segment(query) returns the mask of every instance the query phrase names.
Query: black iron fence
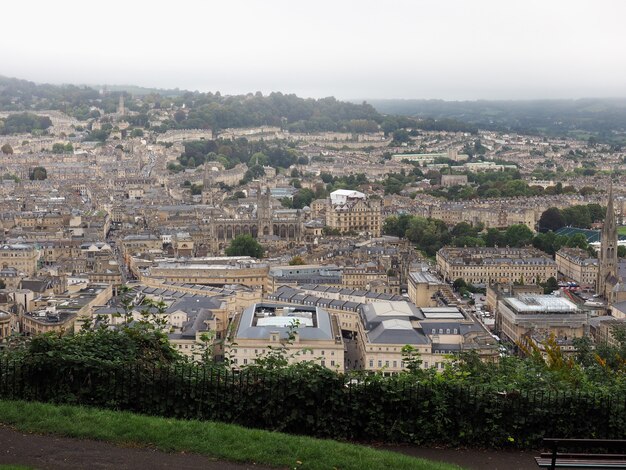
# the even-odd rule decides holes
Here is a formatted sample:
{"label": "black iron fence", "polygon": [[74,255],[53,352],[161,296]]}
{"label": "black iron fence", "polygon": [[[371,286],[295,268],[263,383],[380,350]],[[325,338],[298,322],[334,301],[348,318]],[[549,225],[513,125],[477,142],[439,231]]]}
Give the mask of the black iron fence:
{"label": "black iron fence", "polygon": [[411,376],[355,379],[329,371],[313,369],[298,373],[283,369],[233,371],[190,364],[165,366],[147,366],[143,364],[114,364],[98,361],[62,360],[52,358],[45,360],[0,361],[0,395],[5,399],[18,399],[92,406],[177,418],[222,421],[246,426],[313,436],[366,441],[437,443],[456,445],[536,447],[545,435],[567,438],[623,438],[626,434],[626,394],[526,391],[503,392],[480,388],[454,385],[443,382],[421,383]]}

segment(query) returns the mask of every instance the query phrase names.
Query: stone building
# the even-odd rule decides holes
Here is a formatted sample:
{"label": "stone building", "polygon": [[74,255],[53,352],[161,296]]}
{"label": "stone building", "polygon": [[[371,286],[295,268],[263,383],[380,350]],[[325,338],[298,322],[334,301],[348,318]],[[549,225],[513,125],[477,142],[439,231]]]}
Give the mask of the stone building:
{"label": "stone building", "polygon": [[613,191],[611,182],[609,192],[606,215],[603,227],[601,233],[601,246],[599,251],[597,276],[596,285],[596,293],[604,297],[609,304],[622,299],[617,299],[617,293],[620,289],[621,280],[618,275],[618,267],[617,244],[618,239],[614,208],[613,203]]}
{"label": "stone building", "polygon": [[326,226],[331,229],[344,233],[352,232],[357,233],[365,232],[374,237],[380,237],[382,228],[381,213],[382,202],[378,199],[367,198],[356,195],[355,196],[347,195],[334,199],[332,195],[340,191],[336,191],[331,194],[331,199],[328,204],[326,210]]}
{"label": "stone building", "polygon": [[564,298],[547,295],[540,295],[524,294],[517,297],[509,297],[498,301],[496,312],[496,324],[500,325],[500,332],[503,337],[514,343],[522,342],[527,338],[547,338],[552,335],[558,340],[569,342],[573,339],[583,337],[588,326],[588,315],[582,311],[572,302]]}
{"label": "stone building", "polygon": [[278,348],[283,348],[288,363],[311,361],[328,368],[339,371],[344,371],[344,344],[337,318],[322,308],[302,305],[286,305],[268,302],[254,303],[233,319],[232,334],[226,339],[225,352],[235,367],[250,365]]}
{"label": "stone building", "polygon": [[7,268],[14,268],[31,276],[35,274],[37,270],[37,264],[39,257],[39,252],[34,245],[22,244],[4,244],[0,246],[0,266],[2,269]]}
{"label": "stone building", "polygon": [[598,277],[598,262],[597,258],[590,256],[587,251],[577,248],[570,248],[564,247],[555,254],[555,260],[558,272],[562,274],[566,279],[577,282],[581,286],[589,287],[594,285]]}
{"label": "stone building", "polygon": [[438,271],[445,280],[451,282],[460,278],[471,284],[487,285],[496,282],[511,282],[530,283],[545,282],[548,278],[557,276],[557,270],[555,261],[545,253],[534,248],[524,248],[474,247],[466,248],[444,247],[438,251],[436,257]]}

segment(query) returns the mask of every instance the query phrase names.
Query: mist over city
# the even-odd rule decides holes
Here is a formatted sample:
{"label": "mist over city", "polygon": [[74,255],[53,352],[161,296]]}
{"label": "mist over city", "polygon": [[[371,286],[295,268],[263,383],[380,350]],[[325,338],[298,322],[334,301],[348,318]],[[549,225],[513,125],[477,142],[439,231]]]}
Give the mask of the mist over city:
{"label": "mist over city", "polygon": [[494,0],[345,1],[113,2],[101,4],[68,1],[4,4],[0,49],[0,434],[0,468],[148,469],[437,469],[626,468],[626,380],[626,63],[623,59],[625,3],[616,1],[499,2]]}

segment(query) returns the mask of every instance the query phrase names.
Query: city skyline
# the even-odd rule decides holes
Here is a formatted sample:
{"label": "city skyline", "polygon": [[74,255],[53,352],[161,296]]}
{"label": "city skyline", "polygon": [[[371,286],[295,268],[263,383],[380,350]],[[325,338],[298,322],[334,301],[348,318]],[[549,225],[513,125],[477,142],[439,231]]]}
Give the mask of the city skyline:
{"label": "city skyline", "polygon": [[490,0],[471,2],[397,2],[384,9],[374,2],[316,3],[314,7],[277,0],[269,2],[213,2],[207,5],[182,0],[176,14],[155,4],[113,2],[96,13],[81,10],[75,2],[39,6],[35,17],[26,5],[6,5],[7,18],[28,18],[28,29],[19,20],[6,23],[5,36],[13,39],[0,46],[3,62],[1,74],[42,83],[133,85],[151,88],[174,88],[235,94],[278,91],[316,98],[333,95],[340,99],[442,99],[446,100],[579,98],[626,96],[626,64],[615,59],[620,44],[626,43],[626,32],[618,25],[626,9],[620,2],[526,2],[522,10]]}

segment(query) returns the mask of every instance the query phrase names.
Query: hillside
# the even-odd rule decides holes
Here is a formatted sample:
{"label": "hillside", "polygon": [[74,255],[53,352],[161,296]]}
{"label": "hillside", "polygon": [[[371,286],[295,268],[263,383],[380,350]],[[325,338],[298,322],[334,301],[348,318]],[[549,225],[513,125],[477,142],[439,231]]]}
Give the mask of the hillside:
{"label": "hillside", "polygon": [[605,142],[620,143],[626,142],[626,98],[604,99],[589,98],[576,100],[484,101],[400,100],[371,100],[370,103],[382,114],[394,114],[421,118],[456,119],[474,124],[483,129],[555,136],[563,136],[587,138],[593,136],[597,139]]}

